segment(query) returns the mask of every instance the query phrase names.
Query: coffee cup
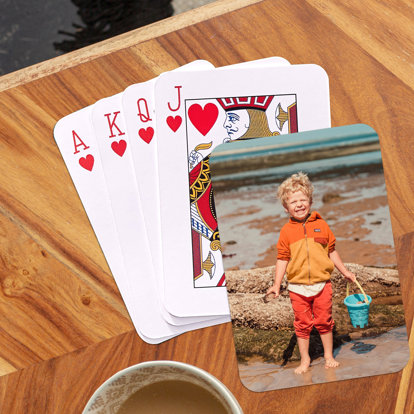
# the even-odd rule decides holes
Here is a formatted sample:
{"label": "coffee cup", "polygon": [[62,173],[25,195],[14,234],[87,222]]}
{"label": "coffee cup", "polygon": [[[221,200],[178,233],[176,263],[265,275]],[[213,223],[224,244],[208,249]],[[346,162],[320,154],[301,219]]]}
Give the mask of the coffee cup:
{"label": "coffee cup", "polygon": [[211,374],[200,368],[184,363],[173,361],[148,361],[127,368],[115,374],[103,383],[94,393],[83,410],[83,414],[111,414],[115,413],[124,414],[136,412],[145,413],[147,409],[151,413],[160,412],[165,412],[162,407],[168,407],[168,413],[187,411],[205,413],[217,412],[228,414],[243,414],[242,409],[233,395],[224,384]]}

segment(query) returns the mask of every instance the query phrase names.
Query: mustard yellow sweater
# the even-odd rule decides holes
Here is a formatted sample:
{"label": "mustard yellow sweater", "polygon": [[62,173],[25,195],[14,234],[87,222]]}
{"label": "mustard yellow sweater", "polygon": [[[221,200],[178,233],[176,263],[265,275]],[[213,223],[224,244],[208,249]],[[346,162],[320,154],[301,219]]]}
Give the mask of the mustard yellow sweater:
{"label": "mustard yellow sweater", "polygon": [[310,285],[329,280],[334,267],[333,261],[329,258],[329,253],[335,250],[335,238],[327,223],[323,220],[318,212],[314,211],[310,215],[305,222],[300,222],[292,218],[282,227],[277,245],[277,258],[283,260],[289,261],[287,268],[287,276],[289,283]]}

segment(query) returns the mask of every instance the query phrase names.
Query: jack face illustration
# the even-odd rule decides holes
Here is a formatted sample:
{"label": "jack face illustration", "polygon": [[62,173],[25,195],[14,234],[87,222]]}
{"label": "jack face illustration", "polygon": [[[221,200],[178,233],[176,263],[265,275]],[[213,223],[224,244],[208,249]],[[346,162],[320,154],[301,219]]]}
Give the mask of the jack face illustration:
{"label": "jack face illustration", "polygon": [[237,110],[231,111],[226,112],[226,119],[223,125],[227,131],[228,137],[224,139],[224,143],[230,141],[240,138],[248,131],[250,124],[250,118],[249,114],[246,109]]}
{"label": "jack face illustration", "polygon": [[[194,287],[206,287],[225,286],[225,278],[222,263],[221,248],[214,204],[209,162],[209,155],[216,145],[229,141],[276,135],[286,131],[287,127],[283,128],[285,123],[289,124],[289,132],[297,132],[296,105],[296,98],[294,94],[284,98],[283,105],[288,109],[284,112],[277,95],[225,98],[219,98],[212,102],[205,104],[195,100],[188,103],[188,119],[204,137],[203,141],[191,149],[188,156],[190,193],[190,208],[192,235]],[[208,118],[214,114],[214,123]],[[192,119],[191,115],[197,113],[198,117]],[[206,133],[207,125],[211,128]],[[280,119],[282,113],[284,118]]]}

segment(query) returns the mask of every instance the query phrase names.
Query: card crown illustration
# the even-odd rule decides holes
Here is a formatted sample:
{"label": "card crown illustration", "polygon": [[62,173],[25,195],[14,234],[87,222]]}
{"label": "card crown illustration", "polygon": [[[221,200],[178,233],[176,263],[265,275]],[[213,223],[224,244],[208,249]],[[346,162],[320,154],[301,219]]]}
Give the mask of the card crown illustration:
{"label": "card crown illustration", "polygon": [[239,97],[219,98],[217,99],[220,104],[226,111],[230,110],[249,109],[255,109],[265,111],[269,106],[274,96],[248,96],[246,97]]}

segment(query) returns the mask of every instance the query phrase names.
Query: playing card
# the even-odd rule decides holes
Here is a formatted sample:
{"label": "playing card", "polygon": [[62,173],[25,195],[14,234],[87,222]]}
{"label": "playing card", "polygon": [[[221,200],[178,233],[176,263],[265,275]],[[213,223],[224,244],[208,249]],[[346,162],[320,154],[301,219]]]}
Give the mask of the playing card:
{"label": "playing card", "polygon": [[[269,137],[227,143],[216,147],[210,158],[216,210],[225,269],[235,345],[241,381],[249,389],[256,392],[391,373],[401,370],[410,358],[400,286],[378,136],[370,126],[360,124],[300,133],[281,137],[276,141]],[[285,249],[284,243],[277,244],[287,227],[292,233],[291,210],[278,199],[278,189],[284,180],[299,172],[306,173],[312,183],[309,215],[306,222],[296,222],[301,230],[297,235],[289,234],[289,265],[277,298],[266,292],[274,284],[276,262]],[[340,266],[332,272],[323,289],[304,298],[308,290],[292,279],[293,267],[303,258],[298,267],[309,271],[310,280],[326,268],[322,253],[326,256],[333,251],[328,247],[322,218],[336,239],[333,250],[341,257],[345,269],[354,273],[359,285],[352,283],[349,291]],[[297,343],[308,335],[309,339],[307,351],[312,362],[304,371]],[[294,311],[293,305],[298,303],[298,296],[313,302],[313,318],[307,318],[308,311]],[[330,300],[322,308],[316,297],[321,297],[329,284],[332,292]],[[324,358],[331,350],[338,366],[333,367],[332,361]],[[332,318],[335,325],[331,334],[326,325],[332,327]],[[306,243],[300,245],[303,236]]]}
{"label": "playing card", "polygon": [[228,312],[228,308],[219,237],[209,174],[208,156],[215,146],[225,141],[261,136],[282,134],[330,126],[329,91],[327,74],[317,65],[297,65],[292,66],[253,68],[192,72],[184,74],[170,72],[159,77],[155,86],[156,125],[158,137],[158,160],[162,245],[165,285],[165,306],[170,313],[182,317],[190,315],[220,315]]}
{"label": "playing card", "polygon": [[[156,140],[154,102],[154,87],[155,79],[149,81],[129,86],[122,94],[122,108],[125,120],[126,132],[129,137],[130,154],[137,185],[138,196],[141,202],[152,260],[162,314],[164,319],[169,323],[177,325],[183,325],[208,320],[205,318],[214,319],[216,317],[195,317],[177,318],[167,312],[164,307],[164,281],[162,271],[161,238],[159,210],[159,202],[156,154]],[[178,70],[190,70],[215,69],[211,63],[199,60],[192,62],[177,69]]]}
{"label": "playing card", "polygon": [[115,223],[126,271],[129,286],[136,310],[137,323],[141,331],[145,336],[153,339],[170,337],[194,329],[222,322],[229,319],[218,318],[186,325],[182,327],[173,326],[163,318],[157,288],[142,208],[139,196],[129,148],[129,143],[122,111],[122,94],[118,94],[111,97],[103,99],[93,105],[91,119],[102,163]]}
{"label": "playing card", "polygon": [[125,271],[122,255],[117,235],[109,197],[106,186],[100,158],[90,120],[92,105],[60,119],[54,129],[54,137],[64,160],[89,219],[124,301],[136,329],[139,334],[146,342],[153,343],[161,342],[147,337],[142,333],[136,317],[135,300],[129,285]]}
{"label": "playing card", "polygon": [[[176,317],[172,315],[167,315],[164,306],[164,281],[162,268],[161,237],[159,207],[159,198],[157,153],[156,148],[157,142],[155,126],[154,97],[154,80],[129,86],[122,95],[122,105],[127,133],[130,137],[129,142],[137,183],[138,191],[141,201],[153,263],[164,318],[170,323],[178,325],[196,322],[206,317]],[[273,57],[251,62],[245,62],[230,67],[277,65],[289,65],[288,60],[278,57]],[[175,70],[180,71],[214,69],[213,65],[205,61],[194,61]],[[219,70],[230,68],[226,67]]]}

